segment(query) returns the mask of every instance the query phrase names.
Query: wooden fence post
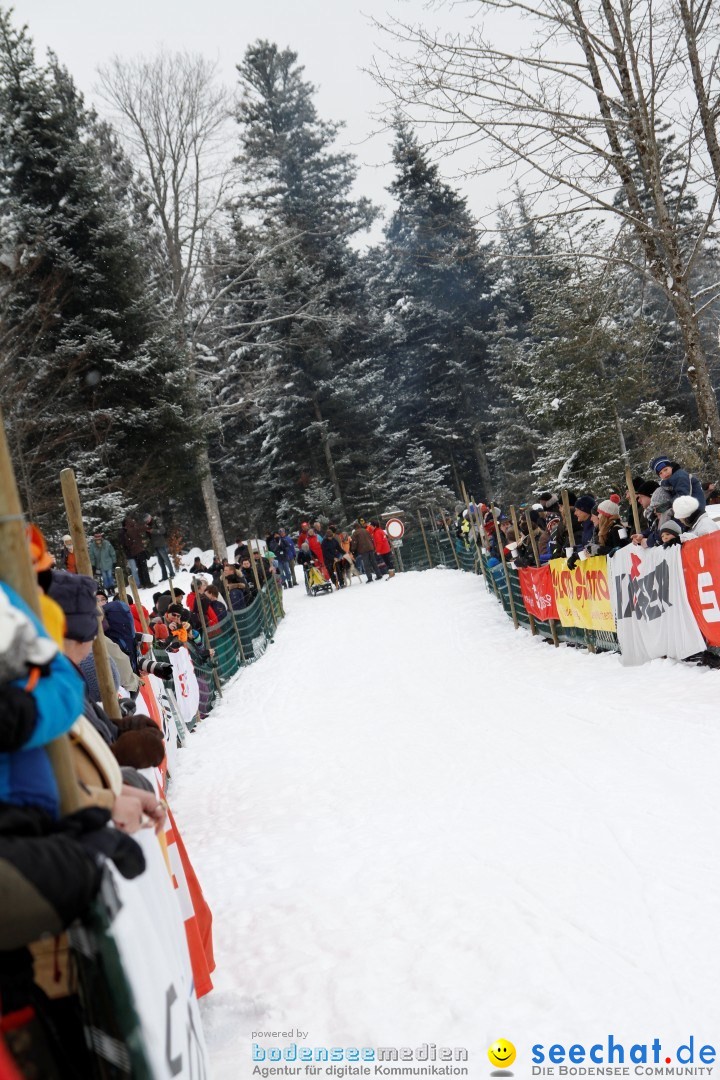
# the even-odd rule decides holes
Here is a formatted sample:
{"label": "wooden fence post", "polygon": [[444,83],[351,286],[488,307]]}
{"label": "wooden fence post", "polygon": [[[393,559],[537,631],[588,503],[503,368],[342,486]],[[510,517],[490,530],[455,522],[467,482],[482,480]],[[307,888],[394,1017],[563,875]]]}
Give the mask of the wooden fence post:
{"label": "wooden fence post", "polygon": [[443,522],[443,525],[451,547],[455,559],[457,570],[461,569],[459,558],[450,534],[444,511],[440,507],[436,508],[440,515]]}
{"label": "wooden fence post", "polygon": [[115,567],[115,573],[116,587],[121,601],[128,604],[127,595],[127,591],[123,569],[119,565]]}
{"label": "wooden fence post", "polygon": [[[536,567],[539,568],[541,564],[540,563],[539,551],[530,514],[530,508],[526,506],[525,512],[528,523],[528,529]],[[559,648],[559,642],[557,628],[553,619],[548,619],[554,646]]]}
{"label": "wooden fence post", "polygon": [[421,515],[421,512],[418,508],[417,514],[420,527],[428,559],[429,568],[433,568],[433,565],[430,553],[430,551]]}
{"label": "wooden fence post", "polygon": [[[196,610],[201,622],[202,629],[206,647],[210,653],[211,646],[204,613],[201,602],[201,595],[197,586],[195,579],[193,579],[193,587],[196,600]],[[212,655],[210,659],[214,680],[219,696],[223,696],[219,677],[216,665],[212,661]]]}
{"label": "wooden fence post", "polygon": [[501,534],[499,527],[495,505],[491,503],[491,509],[496,537],[507,586],[508,590],[508,596],[511,613],[515,629],[519,629],[519,622],[513,596],[507,563],[504,552],[504,540]]}
{"label": "wooden fence post", "polygon": [[[30,557],[25,528],[25,523],[5,431],[2,413],[0,409],[0,580],[5,582],[14,590],[41,621],[37,579]],[[49,742],[45,747],[57,784],[62,814],[71,814],[81,807],[80,790],[74,770],[68,735],[63,735]]]}
{"label": "wooden fence post", "polygon": [[[73,542],[77,568],[79,573],[93,577],[84,529],[80,499],[73,469],[66,468],[60,472],[61,485],[66,511],[69,529]],[[120,719],[121,715],[119,701],[112,675],[102,623],[102,615],[98,613],[98,633],[93,643],[93,654],[96,672],[103,708],[111,719]]]}
{"label": "wooden fence post", "polygon": [[[277,630],[278,621],[276,620],[271,598],[267,593],[263,592],[258,574],[256,558],[252,540],[249,540],[249,547],[251,558],[251,564],[261,605],[267,611],[269,608],[270,620],[274,628],[272,634]],[[257,555],[262,564],[262,555],[259,548],[259,542],[256,540]],[[263,565],[263,575],[265,584],[267,584],[267,575],[265,567]]]}
{"label": "wooden fence post", "polygon": [[[482,537],[484,529],[478,520],[477,533],[475,539],[476,559],[479,564],[482,575],[486,588],[488,588],[488,584],[481,551],[478,551],[478,541],[482,542]],[[461,481],[461,487],[463,496],[469,516],[469,520],[472,524],[473,512],[470,506],[470,502],[465,484]]]}
{"label": "wooden fence post", "polygon": [[[519,546],[520,538],[520,530],[516,510],[513,504],[509,507],[515,533],[516,542]],[[530,625],[532,635],[536,636],[538,631],[535,624],[535,620],[532,614],[528,611],[527,613]]]}
{"label": "wooden fence post", "polygon": [[636,492],[635,490],[630,466],[626,466],[625,471],[627,485],[630,495],[631,504],[636,534],[642,533]]}
{"label": "wooden fence post", "polygon": [[150,634],[149,628],[141,600],[137,583],[133,577],[129,575],[128,583],[132,592],[134,604],[136,608],[143,634]]}

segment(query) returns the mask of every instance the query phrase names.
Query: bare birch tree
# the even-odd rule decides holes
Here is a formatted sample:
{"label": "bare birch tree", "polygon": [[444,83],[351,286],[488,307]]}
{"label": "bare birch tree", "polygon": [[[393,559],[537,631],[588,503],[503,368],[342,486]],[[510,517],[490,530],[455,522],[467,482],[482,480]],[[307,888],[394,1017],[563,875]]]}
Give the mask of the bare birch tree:
{"label": "bare birch tree", "polygon": [[[720,450],[720,417],[701,328],[702,314],[720,296],[720,282],[699,284],[698,266],[716,214],[720,179],[718,64],[720,57],[720,10],[709,0],[499,0],[472,0],[473,26],[467,35],[441,38],[423,28],[396,21],[383,28],[395,38],[393,62],[375,75],[392,93],[392,106],[433,130],[436,144],[448,153],[464,148],[480,155],[473,169],[477,173],[504,168],[521,181],[537,216],[589,212],[614,222],[621,242],[597,257],[624,262],[656,284],[672,307],[684,343],[687,376],[693,391],[706,444]],[[492,43],[480,21],[499,15],[514,26],[521,41],[532,31],[526,43],[509,49]],[[670,181],[663,165],[669,131],[683,172]],[[680,210],[690,198],[698,209],[690,225]]]}
{"label": "bare birch tree", "polygon": [[[180,347],[188,352],[190,376],[195,380],[195,355],[191,332],[193,294],[201,269],[206,236],[228,196],[232,173],[227,147],[231,102],[227,91],[218,81],[215,65],[198,54],[161,52],[152,59],[114,59],[99,71],[100,95],[112,111],[113,118],[133,158],[148,181],[150,195],[162,234],[171,301],[184,335]],[[214,550],[222,557],[227,547],[214,483],[207,442],[202,440],[198,454],[200,480]]]}

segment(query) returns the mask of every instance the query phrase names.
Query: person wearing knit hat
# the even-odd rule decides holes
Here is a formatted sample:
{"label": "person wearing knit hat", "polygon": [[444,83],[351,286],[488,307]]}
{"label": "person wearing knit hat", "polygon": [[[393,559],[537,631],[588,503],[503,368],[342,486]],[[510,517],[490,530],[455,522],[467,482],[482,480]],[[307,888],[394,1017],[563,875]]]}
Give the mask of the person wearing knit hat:
{"label": "person wearing knit hat", "polygon": [[661,543],[663,548],[667,548],[671,546],[681,543],[681,527],[677,521],[671,519],[663,523],[658,530]]}
{"label": "person wearing knit hat", "polygon": [[589,494],[583,494],[576,499],[572,512],[576,520],[581,527],[579,536],[576,535],[576,540],[579,546],[583,547],[593,540],[594,525],[591,519],[595,506],[595,498]]}
{"label": "person wearing knit hat", "polygon": [[673,516],[686,527],[681,537],[682,542],[718,531],[720,527],[717,522],[710,518],[703,507],[701,507],[698,500],[692,496],[684,495],[673,500]]}
{"label": "person wearing knit hat", "polygon": [[701,481],[696,477],[690,474],[677,463],[664,456],[660,456],[652,459],[649,466],[659,476],[661,485],[671,493],[673,499],[683,495],[691,496],[697,499],[701,509],[705,509],[706,501]]}
{"label": "person wearing knit hat", "polygon": [[93,641],[98,633],[98,608],[96,594],[97,584],[93,578],[87,575],[73,574],[66,571],[53,571],[51,583],[48,592],[51,598],[59,604],[65,614],[66,624],[65,636],[67,640],[87,647],[83,651],[85,656],[90,651]]}
{"label": "person wearing knit hat", "polygon": [[593,553],[600,555],[606,554],[610,556],[618,549],[630,543],[630,539],[628,530],[620,519],[620,498],[617,494],[613,494],[607,499],[600,502],[597,507],[597,525],[594,537]]}

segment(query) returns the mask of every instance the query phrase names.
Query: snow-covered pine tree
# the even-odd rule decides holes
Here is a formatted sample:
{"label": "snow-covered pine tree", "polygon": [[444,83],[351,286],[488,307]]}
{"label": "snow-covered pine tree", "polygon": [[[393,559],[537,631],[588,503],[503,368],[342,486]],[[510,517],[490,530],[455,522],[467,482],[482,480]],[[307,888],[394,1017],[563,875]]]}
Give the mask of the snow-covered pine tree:
{"label": "snow-covered pine tree", "polygon": [[38,64],[27,30],[14,28],[9,14],[0,12],[0,249],[2,253],[2,335],[11,346],[4,350],[0,378],[11,443],[26,504],[32,516],[55,531],[62,530],[58,473],[65,465],[75,467],[88,518],[107,527],[117,524],[127,508],[145,502],[154,503],[174,490],[187,466],[184,453],[193,436],[186,419],[184,373],[155,290],[122,155],[107,129],[86,109],[68,74],[51,54],[46,65]]}
{"label": "snow-covered pine tree", "polygon": [[[360,257],[349,242],[370,225],[376,213],[366,199],[355,199],[351,193],[356,171],[351,155],[333,149],[340,125],[320,120],[313,101],[314,87],[305,80],[295,52],[261,41],[250,47],[238,68],[242,95],[237,114],[240,131],[240,165],[245,187],[232,212],[243,221],[233,232],[248,244],[253,256],[252,302],[257,326],[250,343],[244,343],[240,363],[253,365],[247,382],[253,399],[246,431],[235,444],[236,454],[254,488],[254,502],[272,516],[280,505],[287,519],[305,512],[308,483],[328,484],[340,518],[360,485],[375,427],[372,405],[378,393],[378,375],[368,351],[368,322],[370,315]],[[225,335],[228,356],[233,356],[232,335]],[[233,380],[232,361],[226,373]]]}
{"label": "snow-covered pine tree", "polygon": [[392,414],[386,419],[390,433],[408,433],[430,451],[435,463],[449,466],[456,486],[461,478],[488,496],[493,487],[485,446],[490,389],[485,362],[491,300],[491,281],[488,267],[489,251],[479,245],[477,231],[465,200],[443,179],[409,126],[398,118],[393,156],[398,173],[389,188],[398,204],[386,228],[384,248],[370,257],[378,265],[373,284],[384,314],[378,345],[392,390]]}
{"label": "snow-covered pine tree", "polygon": [[[534,488],[553,487],[562,473],[568,486],[601,492],[622,484],[626,459],[634,470],[646,471],[649,458],[661,448],[671,454],[684,443],[684,457],[697,461],[693,449],[695,441],[682,417],[664,408],[653,357],[658,327],[636,312],[637,296],[628,308],[628,279],[623,266],[572,258],[579,245],[573,224],[546,226],[540,239],[534,224],[533,245],[521,258],[522,206],[513,226],[505,222],[512,244],[508,274],[516,290],[512,300],[515,310],[525,311],[526,321],[499,335],[493,347],[496,377],[504,383],[505,398],[513,405],[498,432],[497,454],[513,450],[507,427],[522,417],[526,433],[531,433],[533,457],[525,490],[505,492],[510,498],[526,498]],[[582,249],[586,252],[593,242],[600,246],[608,242],[599,226],[593,239],[583,223]]]}

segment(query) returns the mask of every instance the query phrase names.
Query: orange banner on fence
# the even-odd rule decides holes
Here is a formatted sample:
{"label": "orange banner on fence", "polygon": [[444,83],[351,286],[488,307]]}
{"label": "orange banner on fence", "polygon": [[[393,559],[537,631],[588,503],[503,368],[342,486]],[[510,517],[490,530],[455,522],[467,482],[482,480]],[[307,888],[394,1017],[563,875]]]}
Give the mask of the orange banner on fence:
{"label": "orange banner on fence", "polygon": [[605,556],[594,556],[584,560],[579,560],[573,570],[569,570],[566,559],[554,559],[549,563],[558,615],[561,626],[615,632],[615,623],[611,604],[607,570],[607,560]]}

